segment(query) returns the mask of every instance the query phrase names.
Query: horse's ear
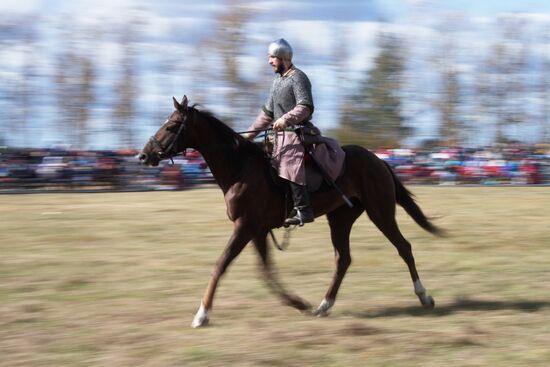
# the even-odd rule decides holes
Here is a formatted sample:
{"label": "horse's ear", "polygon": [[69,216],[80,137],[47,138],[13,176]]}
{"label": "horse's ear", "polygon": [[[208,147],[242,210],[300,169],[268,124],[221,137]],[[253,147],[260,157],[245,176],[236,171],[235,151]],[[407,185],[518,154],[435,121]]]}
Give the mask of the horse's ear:
{"label": "horse's ear", "polygon": [[182,109],[182,107],[179,103],[175,98],[176,97],[173,97],[173,101],[175,109],[179,111],[183,110]]}
{"label": "horse's ear", "polygon": [[188,106],[188,100],[186,96],[184,95],[183,99],[182,97],[182,101],[180,104],[173,96],[173,100],[175,109],[182,113],[183,113],[187,110]]}

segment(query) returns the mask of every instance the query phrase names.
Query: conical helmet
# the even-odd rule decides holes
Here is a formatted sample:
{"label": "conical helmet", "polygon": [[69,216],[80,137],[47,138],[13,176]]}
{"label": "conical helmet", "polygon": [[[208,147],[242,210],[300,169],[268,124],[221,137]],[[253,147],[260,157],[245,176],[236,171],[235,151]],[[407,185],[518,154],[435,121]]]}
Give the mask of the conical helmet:
{"label": "conical helmet", "polygon": [[269,45],[268,50],[268,54],[279,58],[288,60],[292,60],[293,53],[292,48],[288,42],[285,39],[281,38],[274,41]]}

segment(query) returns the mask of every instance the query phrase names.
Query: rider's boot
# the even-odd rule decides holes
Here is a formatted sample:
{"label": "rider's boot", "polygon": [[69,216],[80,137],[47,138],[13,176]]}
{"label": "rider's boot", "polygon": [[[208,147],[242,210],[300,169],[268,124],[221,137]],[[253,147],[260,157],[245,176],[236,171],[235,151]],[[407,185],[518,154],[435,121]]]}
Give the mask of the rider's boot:
{"label": "rider's boot", "polygon": [[307,188],[307,186],[297,184],[293,182],[289,182],[291,188],[294,205],[294,209],[290,217],[285,220],[284,224],[285,226],[294,225],[298,225],[303,226],[303,224],[313,222],[315,217],[311,207],[309,195]]}

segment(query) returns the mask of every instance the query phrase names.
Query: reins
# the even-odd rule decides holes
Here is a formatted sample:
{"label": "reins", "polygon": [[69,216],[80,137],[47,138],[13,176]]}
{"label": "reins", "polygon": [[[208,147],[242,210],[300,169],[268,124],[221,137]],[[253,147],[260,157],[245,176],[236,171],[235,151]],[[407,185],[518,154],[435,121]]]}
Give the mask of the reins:
{"label": "reins", "polygon": [[237,134],[241,135],[247,133],[253,133],[257,132],[262,133],[262,132],[264,133],[268,131],[273,130],[273,128],[271,127],[268,128],[259,130],[251,130],[236,132]]}

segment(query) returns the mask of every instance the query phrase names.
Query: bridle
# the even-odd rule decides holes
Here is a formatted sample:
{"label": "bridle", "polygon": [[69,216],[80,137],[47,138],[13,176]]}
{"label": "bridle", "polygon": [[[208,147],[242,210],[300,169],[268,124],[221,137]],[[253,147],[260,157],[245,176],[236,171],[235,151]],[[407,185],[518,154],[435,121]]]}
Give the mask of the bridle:
{"label": "bridle", "polygon": [[[174,164],[173,157],[179,153],[175,149],[176,144],[183,132],[186,128],[186,123],[189,113],[186,113],[182,121],[181,122],[168,119],[165,123],[173,122],[179,124],[178,130],[174,137],[168,146],[166,147],[157,139],[156,139],[154,135],[150,137],[150,141],[160,149],[156,154],[160,161],[167,158],[171,160],[172,164]],[[185,150],[184,148],[183,153],[185,157]],[[189,111],[189,109],[186,110]]]}

